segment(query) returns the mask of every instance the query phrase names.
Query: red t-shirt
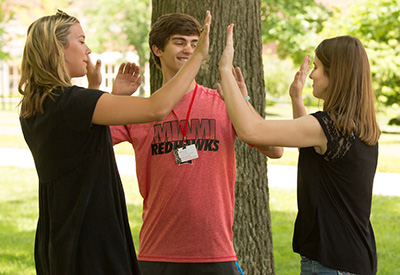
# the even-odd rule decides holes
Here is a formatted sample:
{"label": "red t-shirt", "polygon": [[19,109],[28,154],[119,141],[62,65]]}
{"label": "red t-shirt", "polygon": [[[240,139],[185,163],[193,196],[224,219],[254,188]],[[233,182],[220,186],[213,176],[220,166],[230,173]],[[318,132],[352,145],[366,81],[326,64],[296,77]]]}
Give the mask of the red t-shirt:
{"label": "red t-shirt", "polygon": [[178,165],[172,150],[182,144],[183,137],[178,118],[184,128],[189,105],[192,99],[193,91],[185,95],[170,114],[162,121],[151,123],[110,127],[114,144],[126,141],[131,142],[135,150],[136,170],[140,192],[143,198],[143,225],[140,232],[138,260],[145,261],[180,262],[212,262],[233,261],[237,259],[233,245],[234,189],[236,170],[235,153],[234,149],[235,133],[226,110],[225,104],[216,91],[199,85],[190,115],[187,130],[188,144],[195,144],[200,158]]}

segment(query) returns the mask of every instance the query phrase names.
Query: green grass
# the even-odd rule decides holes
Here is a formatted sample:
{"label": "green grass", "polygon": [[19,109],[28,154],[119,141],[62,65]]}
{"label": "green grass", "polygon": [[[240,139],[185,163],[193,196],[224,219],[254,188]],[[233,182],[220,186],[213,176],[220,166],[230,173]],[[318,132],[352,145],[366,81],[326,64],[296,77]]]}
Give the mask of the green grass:
{"label": "green grass", "polygon": [[[37,219],[38,219],[38,188],[36,171],[32,169],[0,166],[0,174],[2,175],[0,183],[0,274],[15,275],[24,275],[35,274],[34,261],[34,242]],[[121,176],[124,184],[130,223],[136,248],[138,245],[138,235],[141,225],[142,200],[138,192],[136,178],[131,176]]]}
{"label": "green grass", "polygon": [[[300,258],[298,254],[294,254],[291,247],[295,216],[297,211],[296,200],[296,191],[276,188],[270,188],[270,202],[275,264],[276,272],[277,275],[286,275],[299,274]],[[394,197],[375,195],[373,198],[371,220],[372,225],[374,229],[377,246],[378,260],[378,274],[385,275],[395,275],[400,274],[400,263],[399,259],[400,243],[400,197]]]}
{"label": "green grass", "polygon": [[[37,191],[37,177],[34,169],[7,167],[0,167],[1,178],[0,185],[0,274],[19,275],[26,275],[35,274],[33,252],[35,231],[38,214]],[[299,256],[292,251],[291,246],[294,222],[296,214],[296,191],[276,188],[270,188],[270,202],[276,275],[283,275],[299,274]],[[386,275],[400,274],[400,263],[397,258],[400,250],[400,197],[374,196],[373,201],[371,220],[375,231],[378,250],[379,264],[379,274]],[[131,228],[136,247],[138,247],[138,236],[141,224],[141,218],[142,200],[139,194],[135,177],[122,175],[124,185]]]}
{"label": "green grass", "polygon": [[[35,274],[33,253],[35,232],[38,212],[37,193],[37,177],[34,169],[0,167],[0,230],[0,274],[25,275]],[[295,190],[290,190],[275,188],[270,188],[270,202],[276,274],[281,275],[299,274],[299,256],[292,251],[291,245],[294,222],[297,210]],[[378,250],[378,274],[387,275],[400,274],[400,263],[397,258],[400,250],[400,197],[374,196],[373,200],[371,220],[375,231]],[[400,127],[393,127],[385,126],[386,119],[394,114],[390,112],[380,113],[378,117],[384,131],[380,141],[380,152],[378,164],[378,171],[400,173]],[[135,244],[138,248],[138,236],[141,224],[142,200],[138,192],[136,178],[132,176],[122,175],[126,197],[130,223]],[[0,111],[0,147],[27,148],[20,129],[16,110]],[[296,165],[298,154],[297,149],[290,148],[285,150],[284,156],[278,160],[268,160],[268,164],[291,165]],[[283,119],[291,117],[290,106],[275,106],[266,108],[270,114],[269,118]],[[114,147],[117,154],[132,154],[133,150],[130,144],[123,143]]]}

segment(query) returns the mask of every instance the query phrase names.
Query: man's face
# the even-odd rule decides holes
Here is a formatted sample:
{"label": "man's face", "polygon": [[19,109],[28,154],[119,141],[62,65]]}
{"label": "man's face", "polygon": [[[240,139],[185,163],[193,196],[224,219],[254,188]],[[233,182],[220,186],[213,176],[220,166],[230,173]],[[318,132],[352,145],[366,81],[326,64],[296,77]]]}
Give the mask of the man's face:
{"label": "man's face", "polygon": [[153,51],[160,59],[162,69],[164,73],[175,75],[185,62],[189,59],[193,52],[196,47],[199,38],[197,35],[189,36],[176,34],[171,36],[169,40],[166,44],[163,51],[154,46]]}

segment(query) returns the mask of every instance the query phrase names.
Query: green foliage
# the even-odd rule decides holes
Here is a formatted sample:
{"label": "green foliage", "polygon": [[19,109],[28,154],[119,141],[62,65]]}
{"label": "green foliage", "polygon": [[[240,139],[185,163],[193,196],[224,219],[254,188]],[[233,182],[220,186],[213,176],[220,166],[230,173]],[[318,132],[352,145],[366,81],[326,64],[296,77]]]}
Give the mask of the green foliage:
{"label": "green foliage", "polygon": [[275,42],[277,46],[277,53],[282,58],[291,57],[296,65],[300,65],[305,55],[312,53],[319,39],[317,34],[321,32],[323,28],[323,24],[333,13],[321,4],[316,4],[314,0],[304,0],[300,1],[284,0],[261,0],[262,36],[263,43],[267,44],[271,42]]}
{"label": "green foliage", "polygon": [[[266,102],[268,106],[272,106],[277,103],[290,103],[289,89],[290,85],[294,78],[295,73],[298,69],[290,58],[280,59],[273,55],[267,54],[263,56],[264,73],[264,77],[266,90]],[[304,101],[306,106],[318,106],[318,100],[312,94],[312,88],[310,82],[306,82],[304,89],[303,94]]]}
{"label": "green foliage", "polygon": [[9,53],[7,53],[4,49],[5,44],[6,46],[7,38],[7,34],[5,28],[6,24],[12,19],[14,15],[14,11],[10,2],[11,1],[4,0],[0,0],[0,60],[3,60],[8,58],[9,57]]}
{"label": "green foliage", "polygon": [[282,60],[273,55],[264,55],[263,58],[264,72],[264,76],[266,91],[266,95],[267,105],[271,105],[275,104],[278,100],[281,101],[286,99],[289,100],[288,95],[289,86],[293,79],[294,75],[296,71],[294,67],[293,62],[289,59]]}
{"label": "green foliage", "polygon": [[142,65],[148,58],[149,54],[148,39],[148,35],[150,27],[151,17],[151,4],[150,0],[123,0],[119,1],[99,0],[92,6],[85,11],[90,19],[88,23],[90,35],[88,41],[94,51],[101,52],[108,50],[112,50],[124,52],[130,47],[134,47],[138,54]]}
{"label": "green foliage", "polygon": [[[367,50],[371,66],[371,71],[373,79],[373,86],[379,103],[387,106],[391,106],[395,104],[400,104],[400,29],[398,26],[400,15],[400,0],[363,0],[353,5],[348,13],[338,15],[332,18],[323,33],[334,35],[349,34],[358,37],[363,43]],[[398,121],[392,118],[393,125]]]}

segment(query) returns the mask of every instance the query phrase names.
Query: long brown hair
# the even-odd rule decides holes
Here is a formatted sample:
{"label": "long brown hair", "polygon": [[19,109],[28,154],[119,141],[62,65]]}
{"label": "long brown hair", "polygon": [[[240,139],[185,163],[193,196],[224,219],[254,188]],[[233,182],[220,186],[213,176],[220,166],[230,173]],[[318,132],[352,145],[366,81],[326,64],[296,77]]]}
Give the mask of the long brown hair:
{"label": "long brown hair", "polygon": [[53,98],[52,90],[57,87],[66,87],[71,86],[71,80],[67,72],[65,65],[63,48],[68,46],[68,36],[70,32],[70,27],[79,22],[76,18],[68,15],[62,11],[58,11],[56,15],[42,17],[34,22],[29,26],[21,64],[21,78],[18,87],[19,93],[23,95],[22,99],[20,103],[21,107],[20,116],[26,118],[32,117],[38,112],[43,113],[43,102],[48,97]]}
{"label": "long brown hair", "polygon": [[375,109],[375,97],[373,91],[369,61],[365,49],[360,40],[352,36],[341,36],[324,40],[315,50],[316,55],[323,65],[325,74],[329,80],[327,96],[324,102],[323,110],[329,113],[339,129],[344,133],[349,134],[353,132],[357,133],[361,140],[368,145],[374,145],[379,139],[381,132],[378,124],[376,120]]}

